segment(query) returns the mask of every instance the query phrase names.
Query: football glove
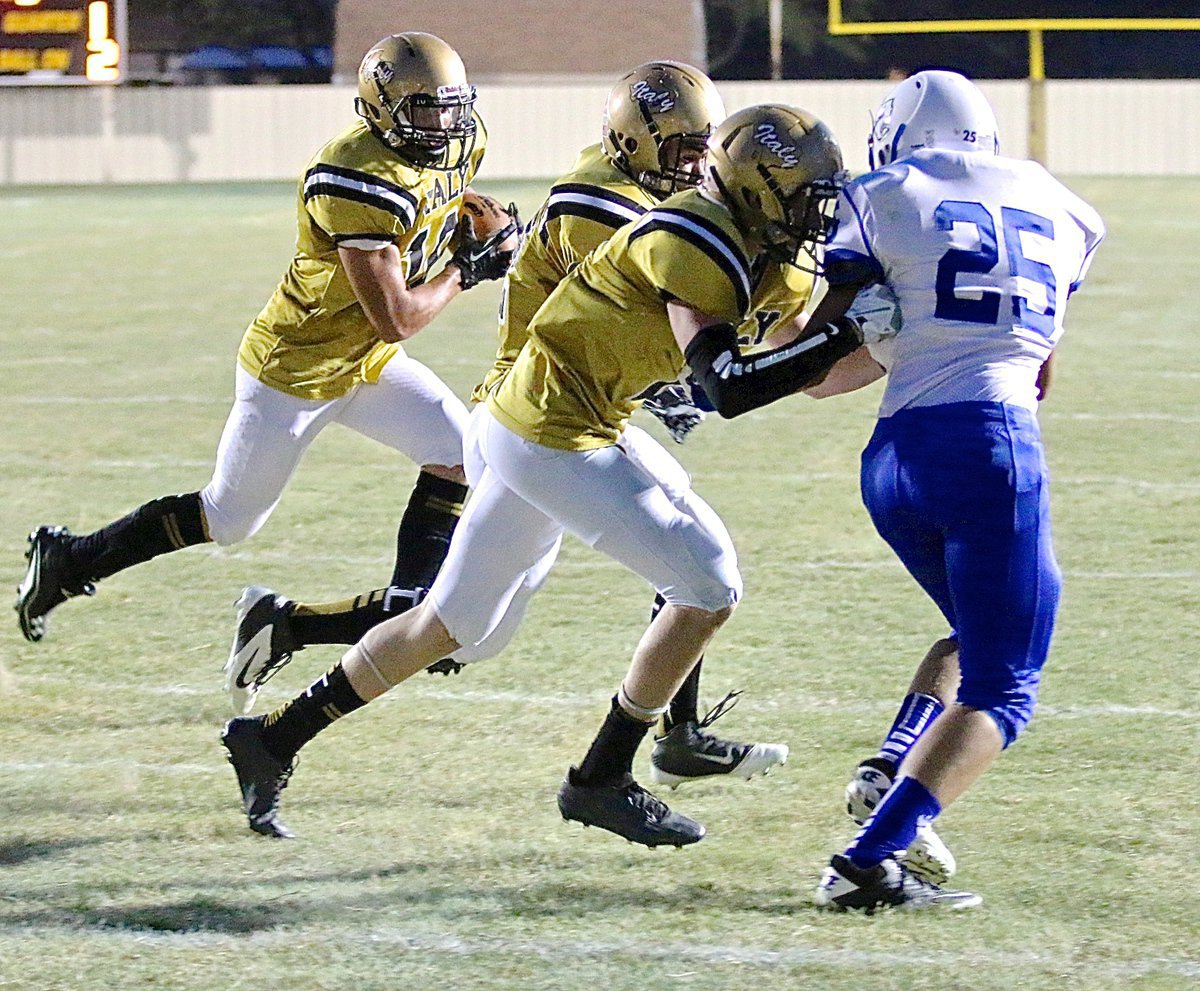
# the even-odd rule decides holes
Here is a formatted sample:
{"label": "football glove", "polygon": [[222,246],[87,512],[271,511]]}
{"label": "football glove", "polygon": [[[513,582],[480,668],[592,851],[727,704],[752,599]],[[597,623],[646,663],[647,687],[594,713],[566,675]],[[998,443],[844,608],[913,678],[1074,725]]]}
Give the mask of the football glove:
{"label": "football glove", "polygon": [[693,375],[689,373],[686,377],[685,382],[685,388],[689,390],[692,402],[701,412],[715,412],[715,407],[708,397],[703,388]]}
{"label": "football glove", "polygon": [[689,434],[705,417],[705,412],[696,405],[691,390],[686,386],[676,383],[667,386],[643,402],[643,408],[649,412],[662,422],[676,443],[683,443]]}
{"label": "football glove", "polygon": [[518,244],[516,252],[519,252],[529,232],[522,220],[519,214],[518,205],[514,202],[510,202],[507,207],[506,210],[516,227],[516,232],[518,236]]}
{"label": "football glove", "polygon": [[458,246],[450,260],[460,271],[460,282],[462,289],[467,290],[484,281],[489,281],[503,278],[515,254],[515,249],[502,249],[502,245],[520,229],[515,221],[511,221],[507,225],[484,240],[475,239],[469,232],[464,232]]}
{"label": "football glove", "polygon": [[854,320],[861,330],[864,344],[870,345],[894,337],[902,325],[902,318],[898,300],[889,288],[877,282],[858,293],[845,315]]}

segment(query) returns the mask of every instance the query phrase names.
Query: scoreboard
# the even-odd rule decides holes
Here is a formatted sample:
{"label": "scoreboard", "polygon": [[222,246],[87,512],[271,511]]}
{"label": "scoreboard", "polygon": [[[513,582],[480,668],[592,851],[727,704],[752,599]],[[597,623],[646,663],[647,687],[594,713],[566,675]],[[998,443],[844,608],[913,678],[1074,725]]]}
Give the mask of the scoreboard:
{"label": "scoreboard", "polygon": [[121,82],[125,73],[126,0],[0,0],[0,84],[53,85]]}

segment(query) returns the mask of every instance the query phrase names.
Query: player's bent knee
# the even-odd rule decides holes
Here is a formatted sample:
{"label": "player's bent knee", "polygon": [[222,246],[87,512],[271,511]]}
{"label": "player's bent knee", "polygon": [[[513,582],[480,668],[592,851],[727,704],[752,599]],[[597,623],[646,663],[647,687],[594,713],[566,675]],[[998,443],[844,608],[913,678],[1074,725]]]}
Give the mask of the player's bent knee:
{"label": "player's bent knee", "polygon": [[1011,746],[1030,722],[1036,705],[1037,693],[1037,684],[1010,692],[1002,702],[983,705],[976,704],[960,695],[959,700],[962,704],[986,713],[996,724],[1001,734],[1004,748]]}
{"label": "player's bent knee", "polygon": [[737,604],[737,597],[718,605],[705,605],[686,602],[672,601],[668,596],[666,601],[676,609],[679,616],[694,626],[714,630],[720,627],[732,616]]}
{"label": "player's bent knee", "polygon": [[218,506],[204,493],[201,498],[208,534],[215,543],[223,547],[234,545],[249,538],[259,531],[270,516],[270,508],[255,514],[233,513]]}
{"label": "player's bent knee", "polygon": [[723,581],[714,581],[685,588],[682,587],[659,592],[668,603],[682,607],[689,607],[721,617],[719,622],[723,622],[731,616],[743,593],[740,576],[736,575]]}

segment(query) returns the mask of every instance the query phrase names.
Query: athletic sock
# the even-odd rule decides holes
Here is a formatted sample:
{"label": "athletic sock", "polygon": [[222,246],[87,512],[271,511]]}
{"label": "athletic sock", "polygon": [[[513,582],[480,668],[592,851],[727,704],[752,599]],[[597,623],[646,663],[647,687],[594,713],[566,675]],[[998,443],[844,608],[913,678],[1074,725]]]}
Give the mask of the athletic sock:
{"label": "athletic sock", "polygon": [[317,644],[355,644],[373,627],[412,608],[423,596],[425,591],[390,587],[369,592],[350,599],[320,604],[293,603],[289,608],[288,626],[293,637],[299,647]]}
{"label": "athletic sock", "polygon": [[367,703],[355,692],[339,662],[301,694],[267,715],[264,722],[263,741],[265,746],[281,763],[288,764],[305,744],[335,721]]}
{"label": "athletic sock", "polygon": [[856,867],[865,868],[877,865],[884,859],[908,848],[914,840],[918,827],[932,821],[941,811],[940,803],[925,786],[914,778],[901,777],[892,787],[845,852]]}
{"label": "athletic sock", "polygon": [[[662,731],[664,736],[675,726],[689,721],[698,722],[698,708],[700,673],[703,660],[701,656],[672,699],[667,713],[662,717]],[[652,623],[666,603],[661,594],[656,593],[650,616]]]}
{"label": "athletic sock", "polygon": [[163,554],[210,541],[199,492],[164,497],[146,503],[127,515],[90,534],[77,537],[68,546],[74,565],[91,581],[96,581]]}
{"label": "athletic sock", "polygon": [[643,722],[629,715],[620,707],[617,696],[613,696],[611,709],[575,776],[580,784],[595,785],[616,783],[632,772],[633,758],[641,742],[653,724]]}
{"label": "athletic sock", "polygon": [[664,728],[667,732],[673,727],[682,723],[699,721],[698,710],[698,702],[700,678],[703,656],[701,656],[670,702],[668,711],[664,716]]}
{"label": "athletic sock", "polygon": [[430,588],[446,556],[453,532],[461,515],[468,490],[467,486],[421,471],[397,531],[397,557],[390,585],[401,588]]}
{"label": "athletic sock", "polygon": [[904,700],[886,737],[881,745],[878,756],[899,767],[906,755],[923,732],[944,709],[944,704],[934,696],[922,693],[910,693]]}

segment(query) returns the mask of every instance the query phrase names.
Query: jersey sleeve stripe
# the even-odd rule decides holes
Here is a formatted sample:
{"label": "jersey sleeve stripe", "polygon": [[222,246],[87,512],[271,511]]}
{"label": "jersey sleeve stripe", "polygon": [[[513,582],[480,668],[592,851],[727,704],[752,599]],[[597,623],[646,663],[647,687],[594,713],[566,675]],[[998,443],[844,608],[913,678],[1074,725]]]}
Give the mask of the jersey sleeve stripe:
{"label": "jersey sleeve stripe", "polygon": [[578,216],[595,222],[614,230],[640,217],[646,212],[645,208],[624,197],[601,188],[582,184],[565,184],[554,188],[548,198],[542,226],[543,235],[547,223],[561,216]]}
{"label": "jersey sleeve stripe", "polygon": [[306,203],[316,196],[325,195],[343,198],[369,205],[393,214],[404,221],[405,227],[414,226],[417,213],[417,200],[412,194],[364,173],[355,173],[348,170],[334,170],[327,166],[317,166],[306,174],[303,189],[303,198]]}
{"label": "jersey sleeve stripe", "polygon": [[605,187],[586,183],[561,183],[551,189],[549,198],[552,202],[557,196],[571,194],[575,194],[586,197],[604,200],[619,208],[629,211],[639,216],[646,212],[646,207],[632,199]]}
{"label": "jersey sleeve stripe", "polygon": [[396,242],[389,239],[381,237],[377,234],[371,233],[360,234],[348,233],[333,235],[333,239],[338,246],[344,246],[366,250],[378,250],[386,247]]}
{"label": "jersey sleeve stripe", "polygon": [[826,249],[823,260],[823,274],[829,285],[833,286],[880,281],[884,281],[884,271],[876,259],[848,249]]}
{"label": "jersey sleeve stripe", "polygon": [[318,172],[325,173],[374,186],[386,190],[407,201],[416,209],[419,205],[419,198],[409,190],[402,186],[374,174],[325,163],[319,163],[308,170],[306,178]]}
{"label": "jersey sleeve stripe", "polygon": [[577,216],[594,221],[614,230],[638,218],[645,211],[633,212],[619,208],[598,199],[589,199],[572,195],[567,197],[553,197],[548,201],[544,223],[548,223],[556,218],[564,216]]}
{"label": "jersey sleeve stripe", "polygon": [[647,214],[646,219],[630,237],[631,242],[644,235],[656,230],[663,230],[671,233],[701,250],[728,276],[733,286],[739,311],[744,314],[749,308],[751,285],[748,265],[741,252],[724,232],[692,214],[670,210],[655,210]]}

